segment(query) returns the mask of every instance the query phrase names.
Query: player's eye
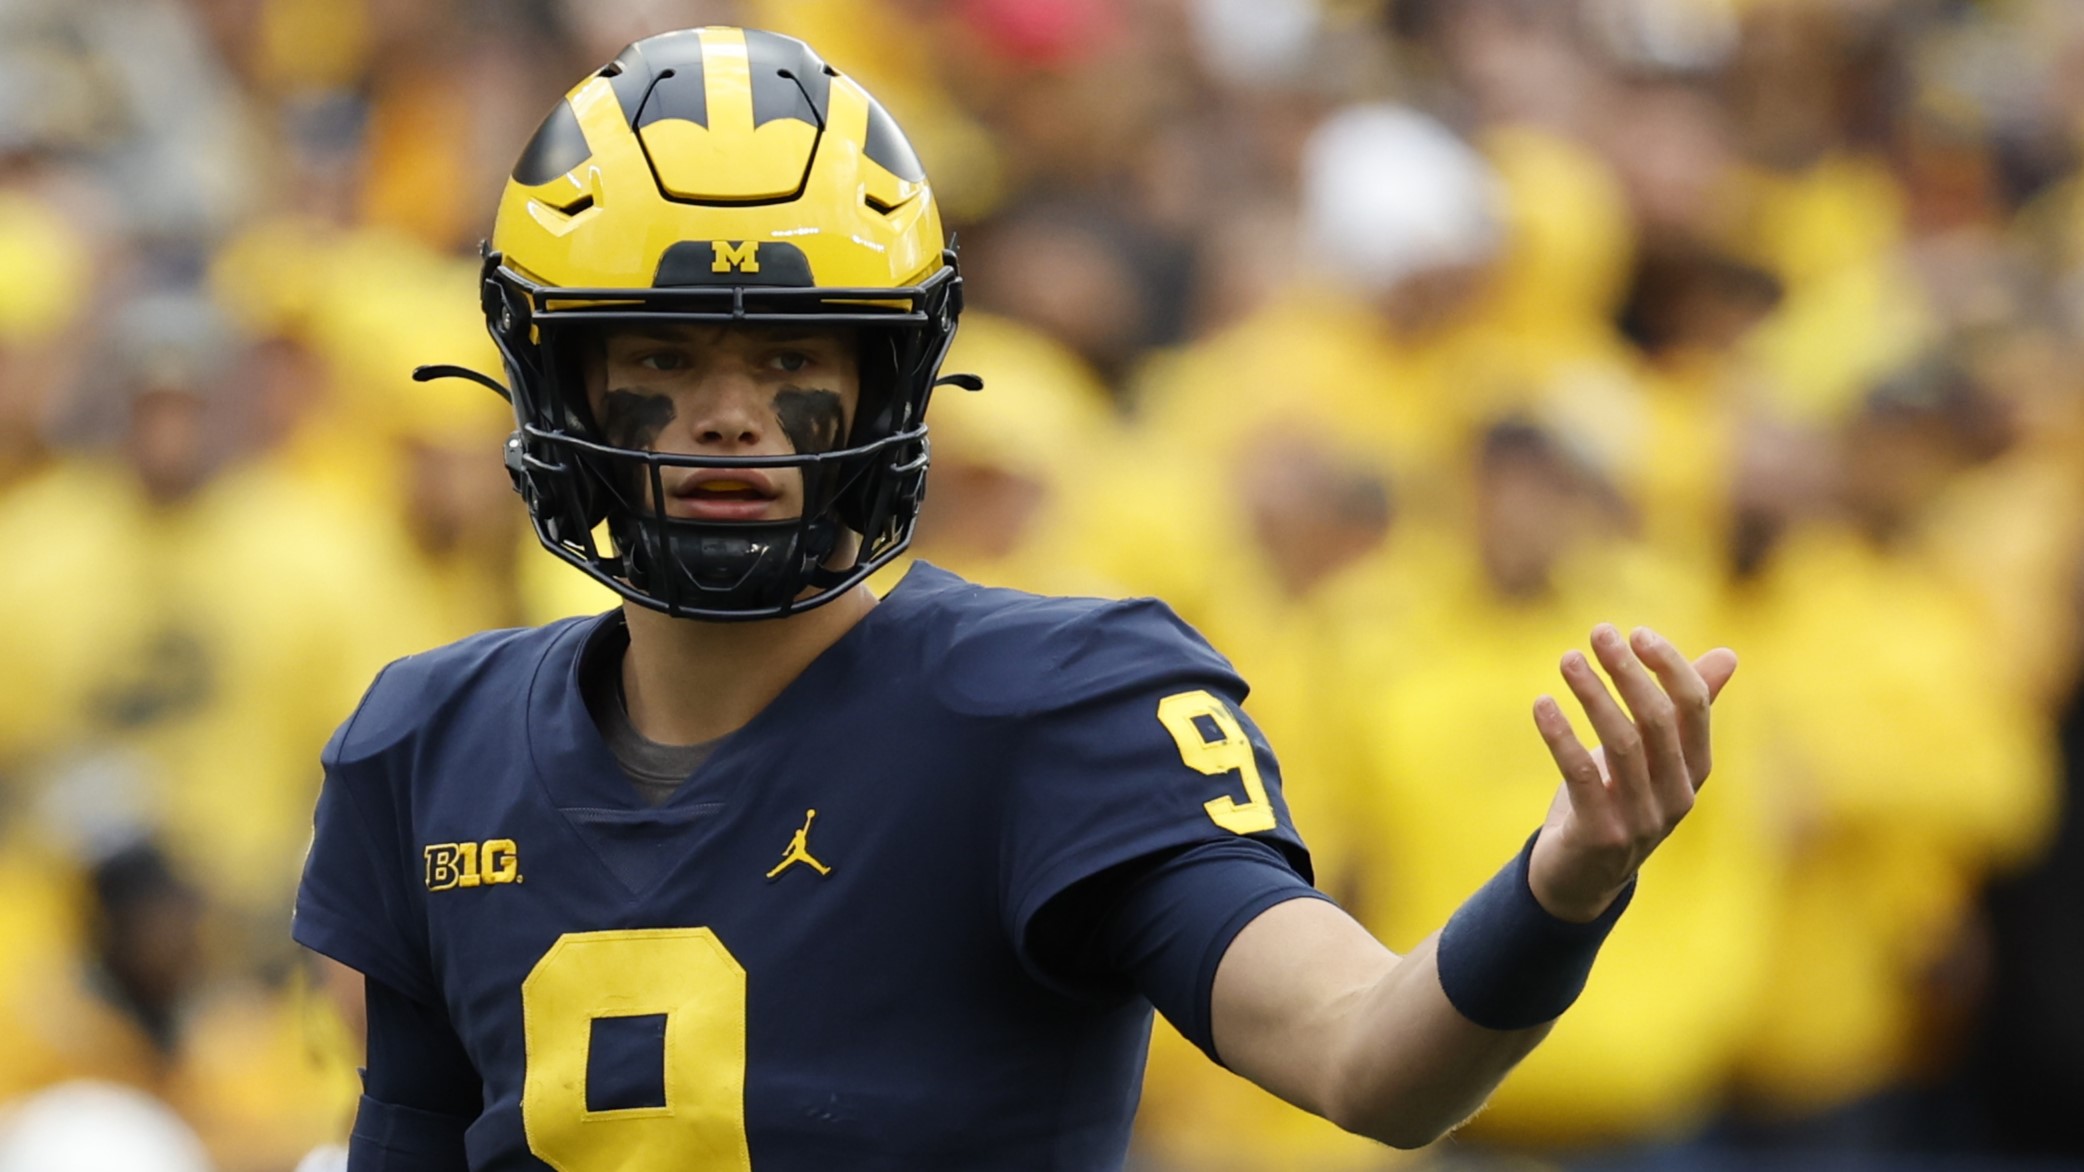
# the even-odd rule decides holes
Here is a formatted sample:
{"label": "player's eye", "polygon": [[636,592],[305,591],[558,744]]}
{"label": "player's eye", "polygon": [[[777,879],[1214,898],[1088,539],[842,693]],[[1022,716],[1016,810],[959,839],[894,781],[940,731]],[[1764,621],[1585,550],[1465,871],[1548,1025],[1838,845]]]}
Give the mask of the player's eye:
{"label": "player's eye", "polygon": [[651,370],[663,372],[679,371],[687,368],[688,364],[687,356],[683,352],[672,350],[646,352],[637,358],[638,365]]}
{"label": "player's eye", "polygon": [[798,373],[810,365],[811,359],[807,354],[799,351],[782,351],[773,355],[770,361],[775,368],[787,373]]}

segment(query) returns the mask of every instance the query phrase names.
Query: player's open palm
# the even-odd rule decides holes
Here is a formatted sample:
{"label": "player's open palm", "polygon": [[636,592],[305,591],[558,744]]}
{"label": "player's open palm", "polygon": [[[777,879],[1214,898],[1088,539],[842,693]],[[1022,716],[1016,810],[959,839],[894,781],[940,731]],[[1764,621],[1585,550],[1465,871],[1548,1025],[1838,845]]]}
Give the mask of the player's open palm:
{"label": "player's open palm", "polygon": [[1543,695],[1534,706],[1535,721],[1565,779],[1530,858],[1529,882],[1537,899],[1554,915],[1581,923],[1594,919],[1609,906],[1643,862],[1688,813],[1711,768],[1710,705],[1737,668],[1735,653],[1719,648],[1691,662],[1667,640],[1644,627],[1625,639],[1614,626],[1603,624],[1592,631],[1592,648],[1613,689],[1582,653],[1573,650],[1564,656],[1560,671],[1596,732],[1598,747],[1587,749],[1556,700]]}

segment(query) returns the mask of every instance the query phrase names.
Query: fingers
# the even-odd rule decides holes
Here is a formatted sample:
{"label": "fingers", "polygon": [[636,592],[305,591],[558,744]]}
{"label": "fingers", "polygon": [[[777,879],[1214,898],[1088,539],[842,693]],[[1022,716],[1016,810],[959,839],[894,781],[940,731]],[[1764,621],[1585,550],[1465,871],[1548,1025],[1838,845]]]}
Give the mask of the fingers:
{"label": "fingers", "polygon": [[1739,662],[1735,652],[1727,648],[1716,648],[1702,656],[1694,665],[1708,687],[1711,701],[1718,696],[1734,674]]}
{"label": "fingers", "polygon": [[1677,705],[1645,667],[1628,641],[1612,624],[1600,624],[1592,633],[1593,648],[1633,717],[1633,726],[1644,747],[1646,781],[1657,809],[1669,814],[1683,814],[1691,805],[1694,786],[1680,738]]}
{"label": "fingers", "polygon": [[1560,670],[1598,736],[1599,752],[1588,751],[1553,698],[1544,697],[1535,705],[1535,720],[1566,781],[1566,792],[1574,809],[1615,825],[1625,824],[1652,845],[1690,811],[1696,792],[1713,767],[1709,708],[1736,669],[1735,654],[1719,648],[1690,663],[1669,641],[1644,627],[1625,639],[1612,624],[1601,624],[1592,631],[1593,651],[1613,684],[1613,692],[1585,655],[1574,650],[1563,657]]}
{"label": "fingers", "polygon": [[1710,729],[1711,690],[1700,672],[1671,643],[1647,628],[1636,628],[1629,642],[1645,665],[1655,673],[1674,715],[1676,736],[1682,755],[1688,787],[1697,790],[1712,768]]}
{"label": "fingers", "polygon": [[1534,706],[1534,719],[1565,781],[1530,864],[1530,881],[1546,907],[1558,907],[1549,897],[1589,892],[1598,899],[1580,901],[1595,909],[1605,905],[1689,811],[1710,766],[1709,713],[1712,700],[1735,672],[1735,654],[1720,648],[1690,663],[1666,639],[1643,627],[1626,639],[1609,623],[1592,630],[1593,652],[1613,682],[1614,692],[1583,653],[1571,651],[1562,658],[1561,673],[1598,735],[1599,747],[1588,751],[1554,698],[1542,696]]}
{"label": "fingers", "polygon": [[1561,668],[1564,679],[1587,716],[1600,742],[1607,768],[1612,801],[1625,811],[1630,824],[1645,825],[1656,820],[1656,807],[1645,743],[1635,724],[1608,690],[1605,683],[1583,654],[1573,650],[1563,657]]}
{"label": "fingers", "polygon": [[1599,767],[1590,752],[1577,737],[1567,717],[1553,698],[1542,695],[1534,705],[1534,717],[1537,727],[1562,775],[1573,806],[1588,813],[1603,809],[1611,802]]}

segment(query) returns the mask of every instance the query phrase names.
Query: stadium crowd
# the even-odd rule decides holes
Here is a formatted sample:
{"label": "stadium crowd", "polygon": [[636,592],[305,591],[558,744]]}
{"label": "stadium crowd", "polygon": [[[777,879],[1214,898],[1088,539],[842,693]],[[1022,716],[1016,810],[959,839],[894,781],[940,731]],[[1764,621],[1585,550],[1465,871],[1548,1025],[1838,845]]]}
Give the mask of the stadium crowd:
{"label": "stadium crowd", "polygon": [[356,1095],[354,1024],[334,1019],[286,928],[325,739],[384,661],[476,631],[606,608],[611,597],[538,550],[497,456],[511,417],[479,387],[409,381],[418,362],[494,363],[477,311],[477,250],[511,161],[565,84],[642,34],[698,23],[740,23],[798,35],[875,91],[910,131],[960,239],[970,305],[949,368],[982,374],[984,393],[945,390],[932,415],[935,473],[915,555],[981,580],[1050,592],[1163,596],[1239,664],[1326,890],[1399,949],[1434,929],[1537,825],[1556,780],[1527,709],[1594,621],[1652,624],[1685,647],[1734,646],[1745,665],[1721,706],[1715,777],[1700,808],[1650,865],[1582,1000],[1476,1121],[1435,1152],[1394,1156],[1277,1103],[1158,1028],[1139,1129],[1139,1168],[1165,1172],[1421,1167],[1784,1167],[1857,1155],[1880,1167],[2051,1168],[2084,1165],[2084,839],[2072,810],[2084,778],[2084,6],[2047,0],[0,0],[0,1102],[0,1171],[35,1166],[34,1137],[87,1119],[102,1143],[149,1109],[76,1079],[136,1087],[200,1138],[124,1168],[283,1172],[344,1135]]}

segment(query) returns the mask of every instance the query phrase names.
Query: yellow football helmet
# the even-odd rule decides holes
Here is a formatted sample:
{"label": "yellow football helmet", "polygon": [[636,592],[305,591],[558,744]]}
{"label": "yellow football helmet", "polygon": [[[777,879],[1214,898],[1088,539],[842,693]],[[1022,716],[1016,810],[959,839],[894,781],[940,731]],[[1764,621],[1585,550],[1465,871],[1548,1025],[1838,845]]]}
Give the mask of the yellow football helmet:
{"label": "yellow football helmet", "polygon": [[[504,192],[484,264],[483,310],[506,367],[518,428],[507,444],[507,462],[544,546],[628,598],[674,615],[707,619],[773,618],[826,602],[873,573],[909,544],[928,466],[924,413],[961,309],[960,283],[926,176],[902,131],[874,99],[799,41],[765,31],[713,27],[662,34],[636,42],[569,92],[528,142]],[[681,457],[610,445],[589,415],[581,375],[582,345],[594,344],[586,327],[662,321],[764,324],[802,322],[860,327],[863,403],[852,432],[835,449],[775,457]],[[670,518],[658,503],[662,467],[801,468],[807,496],[803,517],[779,522]],[[862,536],[849,564],[833,565],[845,529]],[[594,531],[605,520],[611,549],[601,548]],[[423,377],[463,372],[425,367]]]}

